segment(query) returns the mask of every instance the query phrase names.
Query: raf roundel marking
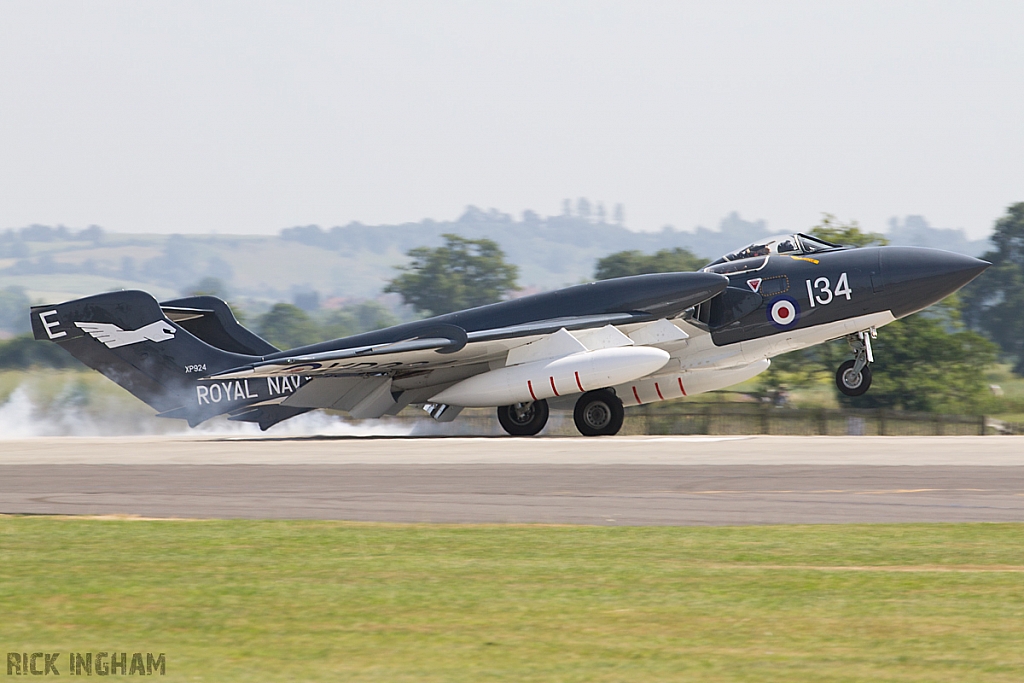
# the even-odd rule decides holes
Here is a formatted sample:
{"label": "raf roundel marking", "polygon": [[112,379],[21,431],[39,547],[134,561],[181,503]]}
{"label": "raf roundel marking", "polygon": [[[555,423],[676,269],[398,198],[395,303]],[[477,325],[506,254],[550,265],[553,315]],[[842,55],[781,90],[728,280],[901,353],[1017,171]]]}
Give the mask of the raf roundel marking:
{"label": "raf roundel marking", "polygon": [[787,296],[780,296],[773,300],[768,307],[767,312],[767,320],[776,327],[782,329],[786,329],[791,327],[800,319],[800,311],[799,306],[795,300]]}

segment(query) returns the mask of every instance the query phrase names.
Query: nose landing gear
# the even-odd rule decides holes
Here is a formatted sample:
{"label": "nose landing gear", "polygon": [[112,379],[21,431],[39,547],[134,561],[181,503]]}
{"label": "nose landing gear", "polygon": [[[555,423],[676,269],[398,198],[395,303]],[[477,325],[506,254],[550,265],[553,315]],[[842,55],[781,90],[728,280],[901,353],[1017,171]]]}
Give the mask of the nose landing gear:
{"label": "nose landing gear", "polygon": [[872,375],[869,363],[874,361],[871,345],[871,339],[877,337],[876,329],[872,328],[868,331],[863,331],[847,337],[848,342],[854,354],[854,359],[846,361],[839,366],[836,375],[836,385],[841,392],[848,396],[859,396],[864,394],[871,385]]}

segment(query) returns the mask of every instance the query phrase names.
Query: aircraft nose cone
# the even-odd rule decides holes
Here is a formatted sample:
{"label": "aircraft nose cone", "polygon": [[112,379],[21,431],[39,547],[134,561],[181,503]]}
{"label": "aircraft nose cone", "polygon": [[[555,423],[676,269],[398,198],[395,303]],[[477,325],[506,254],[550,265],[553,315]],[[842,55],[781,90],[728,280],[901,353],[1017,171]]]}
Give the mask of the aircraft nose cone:
{"label": "aircraft nose cone", "polygon": [[955,292],[977,277],[992,264],[973,257],[937,249],[909,247],[891,247],[884,250],[883,265],[886,292],[892,299],[894,316],[900,317],[922,309],[939,301]]}

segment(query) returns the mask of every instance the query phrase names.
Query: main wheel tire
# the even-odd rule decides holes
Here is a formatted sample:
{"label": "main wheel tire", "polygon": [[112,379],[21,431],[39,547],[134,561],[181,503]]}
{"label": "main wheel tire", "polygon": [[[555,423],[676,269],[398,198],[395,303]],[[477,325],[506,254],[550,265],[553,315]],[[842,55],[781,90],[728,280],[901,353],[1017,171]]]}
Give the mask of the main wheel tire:
{"label": "main wheel tire", "polygon": [[848,360],[841,364],[836,374],[836,384],[839,390],[844,394],[848,396],[859,396],[864,394],[868,390],[871,385],[872,379],[872,373],[869,365],[865,365],[858,374],[853,372],[855,364],[855,360]]}
{"label": "main wheel tire", "polygon": [[539,400],[529,403],[522,403],[498,407],[497,412],[499,422],[504,430],[512,436],[532,436],[537,434],[545,427],[549,414],[549,408],[546,400]]}
{"label": "main wheel tire", "polygon": [[622,427],[624,416],[624,411],[622,402],[611,390],[603,389],[584,393],[577,401],[574,411],[574,421],[577,428],[582,435],[589,436],[615,435]]}

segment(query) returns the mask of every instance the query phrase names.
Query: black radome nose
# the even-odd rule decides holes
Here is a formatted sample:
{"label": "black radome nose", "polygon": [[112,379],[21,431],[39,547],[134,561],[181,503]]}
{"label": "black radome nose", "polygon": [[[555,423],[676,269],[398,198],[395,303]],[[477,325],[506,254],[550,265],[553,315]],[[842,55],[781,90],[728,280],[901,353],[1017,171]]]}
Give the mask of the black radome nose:
{"label": "black radome nose", "polygon": [[884,247],[882,261],[885,280],[885,294],[891,301],[891,310],[896,317],[901,317],[920,310],[937,302],[955,292],[980,275],[991,264],[980,259],[943,250],[917,247]]}

